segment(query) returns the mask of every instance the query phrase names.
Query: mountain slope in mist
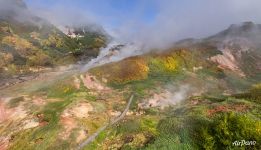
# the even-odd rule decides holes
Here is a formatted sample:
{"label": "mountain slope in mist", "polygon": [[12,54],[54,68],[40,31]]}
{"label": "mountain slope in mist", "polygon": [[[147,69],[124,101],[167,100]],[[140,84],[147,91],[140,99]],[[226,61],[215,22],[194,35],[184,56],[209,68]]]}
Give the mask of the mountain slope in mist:
{"label": "mountain slope in mist", "polygon": [[21,0],[12,0],[10,1],[1,1],[0,28],[0,59],[1,57],[0,66],[1,77],[22,73],[29,72],[33,69],[31,68],[46,67],[50,67],[59,64],[66,64],[73,63],[79,60],[83,55],[87,58],[97,56],[101,47],[105,46],[107,38],[106,32],[99,32],[94,30],[90,30],[78,38],[72,38],[65,34],[56,27],[50,23],[48,21],[33,15],[27,8],[25,3]]}
{"label": "mountain slope in mist", "polygon": [[261,37],[260,38],[261,32],[261,24],[255,24],[252,22],[246,22],[236,25],[232,25],[227,29],[217,34],[204,39],[196,40],[192,39],[186,40],[181,41],[176,43],[176,47],[198,48],[211,46],[208,48],[217,50],[221,54],[208,58],[218,64],[220,68],[225,69],[231,70],[243,76],[257,76],[260,71],[261,66],[260,61],[261,53],[260,49],[261,47],[260,43]]}
{"label": "mountain slope in mist", "polygon": [[[123,121],[116,126],[108,129],[106,138],[102,140],[97,139],[93,144],[86,147],[90,148],[94,145],[103,150],[108,144],[111,148],[154,149],[158,148],[169,149],[214,149],[233,148],[233,142],[239,139],[244,139],[247,141],[259,141],[261,137],[259,130],[261,129],[259,112],[261,107],[260,102],[261,90],[260,86],[261,76],[261,49],[260,42],[261,30],[260,25],[249,22],[238,25],[233,25],[227,29],[217,34],[207,38],[198,40],[192,39],[188,39],[177,42],[172,48],[166,50],[149,52],[142,55],[129,57],[117,62],[113,62],[97,67],[93,68],[88,71],[106,85],[121,91],[127,91],[130,93],[135,93],[136,99],[131,108],[132,113]],[[251,145],[251,149],[260,149],[260,144]],[[109,133],[115,133],[111,137]],[[139,138],[139,142],[135,140]]]}
{"label": "mountain slope in mist", "polygon": [[[132,81],[148,79],[155,76],[168,76],[175,79],[175,74],[184,74],[187,72],[191,72],[198,76],[202,76],[203,74],[226,81],[225,83],[230,82],[228,78],[232,75],[239,79],[242,78],[245,80],[252,79],[256,81],[260,80],[261,64],[261,54],[259,41],[261,33],[260,25],[257,25],[253,23],[244,23],[241,25],[234,25],[224,31],[205,39],[195,40],[182,40],[169,49],[157,52],[153,52],[139,56],[135,56],[130,58],[127,58],[119,62],[112,63],[90,70],[96,75],[100,76],[100,78],[107,78],[108,82],[118,84],[125,84]],[[128,65],[128,68],[124,67]],[[139,73],[139,70],[143,75]]]}
{"label": "mountain slope in mist", "polygon": [[[240,140],[252,141],[253,146],[245,145],[239,148],[260,150],[261,132],[261,107],[260,102],[261,98],[260,53],[261,48],[259,38],[261,34],[260,25],[249,22],[238,25],[233,25],[227,29],[215,35],[202,39],[186,39],[178,42],[169,49],[153,50],[144,52],[133,44],[113,44],[101,50],[109,39],[103,29],[86,25],[78,26],[68,26],[62,31],[41,18],[35,17],[27,11],[26,7],[21,0],[12,0],[5,4],[6,8],[0,21],[0,77],[14,75],[34,68],[59,65],[77,61],[79,57],[99,56],[93,59],[80,71],[68,70],[68,72],[49,72],[38,78],[20,83],[0,90],[0,149],[38,149],[42,150],[51,149],[78,149],[82,148],[87,150],[130,149],[148,150],[155,149],[217,149],[235,149],[234,142]],[[23,17],[18,15],[23,13]]]}

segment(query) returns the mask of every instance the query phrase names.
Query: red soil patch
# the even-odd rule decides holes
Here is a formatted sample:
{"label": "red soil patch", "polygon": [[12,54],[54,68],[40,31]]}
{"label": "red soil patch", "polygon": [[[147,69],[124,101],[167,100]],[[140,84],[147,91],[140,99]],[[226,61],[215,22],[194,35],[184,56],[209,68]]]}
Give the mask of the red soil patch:
{"label": "red soil patch", "polygon": [[8,148],[9,143],[7,139],[0,139],[0,150],[7,150]]}
{"label": "red soil patch", "polygon": [[42,106],[46,104],[46,102],[43,98],[39,97],[33,97],[33,103],[38,106]]}
{"label": "red soil patch", "polygon": [[231,53],[229,49],[225,49],[221,52],[224,54],[220,55],[221,54],[211,57],[210,60],[212,61],[219,64],[218,67],[224,69],[228,69],[235,72],[239,74],[239,75],[244,77],[245,75],[240,69],[238,66],[238,63],[237,63],[235,58],[233,54]]}
{"label": "red soil patch", "polygon": [[231,112],[229,111],[243,112],[247,111],[250,107],[250,106],[242,104],[236,104],[234,105],[228,105],[216,106],[215,108],[211,109],[210,108],[207,112],[208,116],[212,116],[216,114],[216,113],[223,112]]}
{"label": "red soil patch", "polygon": [[219,112],[228,112],[228,107],[226,106],[218,106],[212,109],[209,109],[207,113],[210,117],[211,116]]}
{"label": "red soil patch", "polygon": [[74,77],[74,85],[76,89],[80,89],[81,80],[79,79],[75,76]]}
{"label": "red soil patch", "polygon": [[191,105],[197,105],[199,102],[200,101],[196,99],[192,99],[190,102]]}
{"label": "red soil patch", "polygon": [[77,126],[76,125],[76,124],[74,119],[69,117],[62,116],[60,121],[61,121],[62,124],[66,127],[68,128],[66,129],[71,129]]}
{"label": "red soil patch", "polygon": [[96,76],[92,76],[88,74],[84,75],[81,75],[80,77],[83,82],[84,86],[89,89],[101,91],[109,91],[111,90],[107,87],[101,84],[95,77]]}
{"label": "red soil patch", "polygon": [[12,115],[13,114],[12,110],[7,108],[5,103],[1,101],[1,98],[0,101],[0,123],[1,123],[8,120]]}
{"label": "red soil patch", "polygon": [[88,134],[88,130],[82,130],[78,131],[78,136],[77,134],[76,142],[79,143],[86,138],[87,134]]}
{"label": "red soil patch", "polygon": [[243,112],[247,111],[250,107],[246,105],[242,104],[238,104],[233,106],[235,111],[242,112]]}
{"label": "red soil patch", "polygon": [[36,117],[38,118],[39,122],[39,126],[45,126],[49,123],[48,122],[44,120],[44,114],[37,114]]}
{"label": "red soil patch", "polygon": [[89,116],[89,112],[92,112],[94,109],[92,105],[88,103],[84,102],[80,102],[82,103],[79,103],[72,107],[67,109],[63,112],[62,116],[67,117],[69,117],[74,118],[72,117],[81,118],[87,118]]}
{"label": "red soil patch", "polygon": [[9,145],[9,141],[8,138],[4,137],[0,137],[0,150],[7,150]]}
{"label": "red soil patch", "polygon": [[[77,118],[86,118],[89,116],[89,112],[92,112],[93,110],[93,106],[90,104],[85,102],[81,102],[79,103],[74,105],[70,108],[67,108],[62,114],[60,118],[60,123],[64,128],[60,135],[62,139],[67,139],[70,135],[72,132],[72,130],[78,127],[77,124]],[[86,133],[82,131],[78,135],[83,137],[79,137],[78,141],[79,140],[81,140]]]}
{"label": "red soil patch", "polygon": [[67,139],[70,135],[72,130],[77,127],[77,123],[76,123],[75,119],[65,116],[61,116],[60,122],[63,126],[64,128],[63,132],[60,133],[60,135],[63,139]]}

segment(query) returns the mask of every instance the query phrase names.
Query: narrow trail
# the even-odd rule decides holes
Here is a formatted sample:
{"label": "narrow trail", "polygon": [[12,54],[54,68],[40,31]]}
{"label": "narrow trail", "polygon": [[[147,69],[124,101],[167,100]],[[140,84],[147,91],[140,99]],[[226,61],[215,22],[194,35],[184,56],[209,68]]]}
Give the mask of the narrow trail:
{"label": "narrow trail", "polygon": [[82,149],[87,145],[94,141],[97,136],[108,127],[118,122],[125,117],[125,116],[128,111],[131,104],[133,100],[134,95],[132,94],[129,100],[127,105],[126,106],[124,110],[119,117],[116,118],[108,123],[101,127],[87,139],[78,146],[77,150],[81,150]]}

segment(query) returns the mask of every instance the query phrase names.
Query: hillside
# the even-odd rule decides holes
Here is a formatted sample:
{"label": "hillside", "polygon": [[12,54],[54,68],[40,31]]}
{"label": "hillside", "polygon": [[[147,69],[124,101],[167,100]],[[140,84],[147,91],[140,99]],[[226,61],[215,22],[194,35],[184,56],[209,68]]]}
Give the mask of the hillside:
{"label": "hillside", "polygon": [[[105,133],[108,137],[102,140],[97,139],[92,146],[96,146],[100,149],[104,149],[105,145],[113,145],[109,148],[158,149],[208,149],[233,148],[232,142],[238,139],[243,139],[250,141],[259,141],[261,137],[260,128],[260,109],[261,53],[261,49],[259,40],[261,34],[260,25],[247,22],[240,25],[234,25],[223,31],[213,36],[204,39],[194,40],[188,39],[176,43],[174,47],[166,50],[151,52],[143,55],[130,57],[118,62],[109,63],[92,69],[89,72],[105,84],[122,91],[127,91],[131,93],[135,93],[136,100],[132,106],[132,115],[129,116],[116,127],[109,128]],[[259,149],[261,145],[257,144],[253,149]],[[109,135],[113,133],[113,137]],[[98,146],[101,142],[102,146]]]}
{"label": "hillside", "polygon": [[[126,45],[114,46],[110,49],[102,49],[101,55],[87,64],[89,70],[85,72],[77,72],[61,73],[57,75],[49,74],[40,78],[22,83],[0,91],[0,149],[74,149],[81,148],[90,150],[97,149],[105,150],[110,149],[140,149],[144,150],[161,149],[234,149],[233,142],[242,140],[256,142],[250,149],[260,149],[261,133],[261,118],[260,114],[261,108],[261,79],[260,54],[261,48],[259,40],[261,34],[260,25],[248,22],[238,25],[233,25],[227,29],[215,35],[202,39],[187,39],[175,43],[172,48],[150,52],[125,58],[119,61],[110,62],[116,56],[126,54]],[[19,55],[34,56],[36,55],[24,53],[14,48],[19,47],[34,48],[42,55],[52,58],[47,49],[41,49],[32,44],[25,42],[13,34],[18,32],[11,31],[13,33],[5,32],[12,39],[18,39],[19,43],[12,47]],[[88,32],[82,27],[71,29],[71,36],[75,36],[78,41],[85,41],[84,35]],[[61,54],[61,50],[58,45],[51,47]],[[58,30],[56,36],[60,36],[70,39]],[[245,145],[239,148],[245,149],[250,148]],[[96,137],[89,143],[88,138]],[[6,58],[13,58],[9,53]],[[67,43],[63,43],[59,46],[66,46]],[[32,60],[26,57],[25,62]],[[95,67],[100,61],[102,65]],[[130,53],[132,49],[127,49]]]}
{"label": "hillside", "polygon": [[[261,34],[261,30],[260,25],[256,25],[252,23],[244,23],[241,25],[233,25],[236,27],[230,27],[224,31],[208,38],[193,41],[189,40],[183,40],[179,42],[172,48],[165,50],[158,51],[138,56],[134,56],[115,63],[110,63],[100,67],[95,68],[89,71],[100,78],[106,78],[109,84],[124,85],[137,81],[157,80],[157,78],[165,78],[167,81],[172,78],[175,79],[180,75],[190,77],[192,76],[203,79],[210,78],[221,81],[220,83],[224,83],[225,84],[218,86],[228,90],[239,89],[249,84],[260,81],[261,65],[261,47],[258,42]],[[244,84],[239,86],[234,84]],[[129,69],[125,69],[127,65]]]}
{"label": "hillside", "polygon": [[39,70],[42,70],[39,68],[51,67],[61,65],[71,64],[79,61],[81,57],[85,56],[85,58],[96,57],[98,54],[100,48],[105,46],[107,39],[107,35],[103,32],[99,32],[94,30],[90,30],[82,35],[80,38],[72,38],[65,34],[46,20],[33,15],[31,13],[27,8],[25,3],[20,0],[11,0],[8,4],[9,6],[5,10],[1,10],[0,21],[0,76],[1,78],[13,75],[22,74]]}

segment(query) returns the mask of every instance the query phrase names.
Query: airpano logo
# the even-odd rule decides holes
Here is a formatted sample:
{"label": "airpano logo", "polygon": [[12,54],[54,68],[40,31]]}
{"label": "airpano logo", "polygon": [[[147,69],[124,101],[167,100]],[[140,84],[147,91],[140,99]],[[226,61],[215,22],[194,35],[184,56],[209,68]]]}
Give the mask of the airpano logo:
{"label": "airpano logo", "polygon": [[242,140],[240,141],[235,141],[231,144],[234,146],[242,146],[240,147],[245,146],[254,146],[256,143],[256,141],[250,141]]}

